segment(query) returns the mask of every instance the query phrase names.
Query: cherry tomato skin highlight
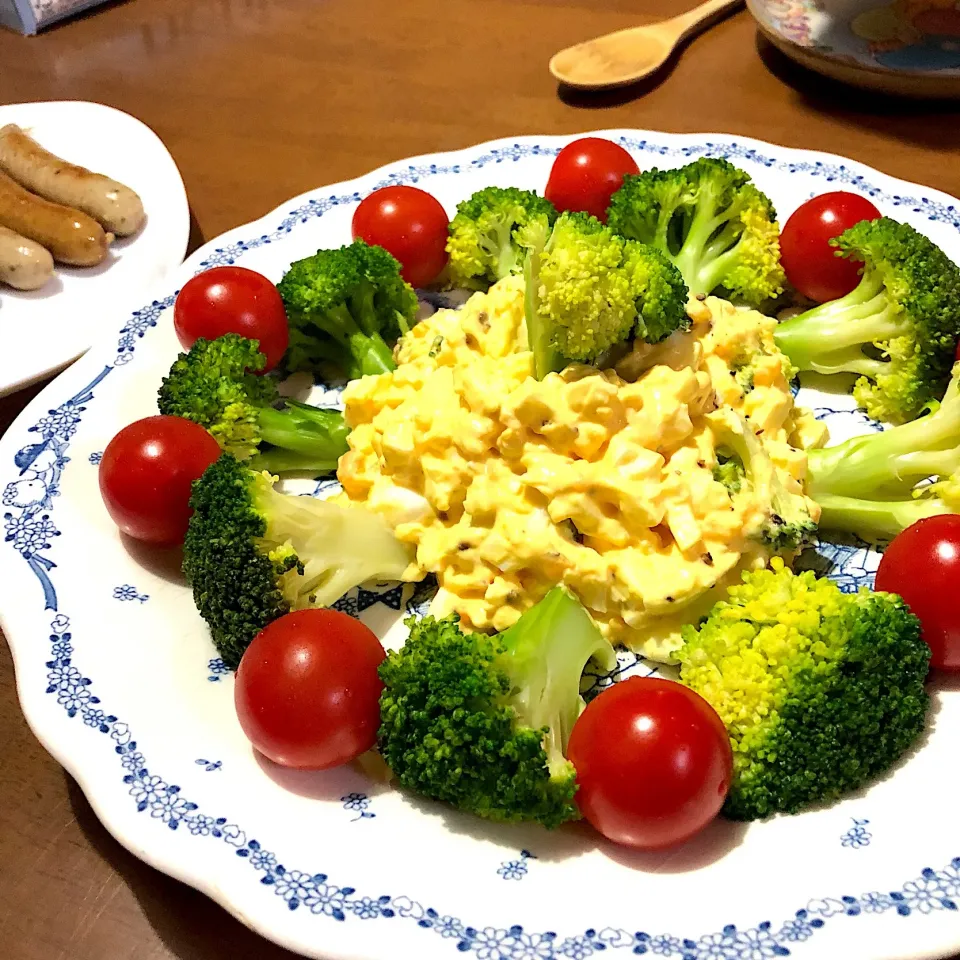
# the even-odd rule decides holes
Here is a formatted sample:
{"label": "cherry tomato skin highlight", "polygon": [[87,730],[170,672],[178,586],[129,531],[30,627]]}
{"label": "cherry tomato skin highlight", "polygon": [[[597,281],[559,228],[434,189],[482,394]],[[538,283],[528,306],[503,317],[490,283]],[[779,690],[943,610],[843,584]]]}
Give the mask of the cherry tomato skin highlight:
{"label": "cherry tomato skin highlight", "polygon": [[622,147],[606,139],[587,137],[572,142],[561,150],[552,166],[544,194],[559,211],[585,211],[605,223],[611,196],[621,185],[625,174],[639,174],[639,167],[630,154]]}
{"label": "cherry tomato skin highlight", "polygon": [[604,836],[619,844],[649,850],[665,848],[687,840],[713,820],[723,805],[732,778],[732,753],[727,733],[718,715],[702,697],[678,683],[661,679],[633,677],[615,684],[591,701],[575,725],[570,738],[567,756],[577,769],[578,792],[575,799],[585,818]]}
{"label": "cherry tomato skin highlight", "polygon": [[447,262],[448,217],[442,205],[430,194],[417,188],[405,185],[385,187],[375,191],[361,201],[352,219],[352,234],[354,239],[361,239],[369,244],[383,247],[399,261],[403,278],[414,287],[426,287],[437,279]]}
{"label": "cherry tomato skin highlight", "polygon": [[215,439],[201,426],[183,418],[171,416],[153,416],[135,422],[122,429],[108,444],[103,454],[98,473],[101,494],[109,515],[123,532],[136,539],[161,545],[182,543],[191,513],[189,502],[192,483],[220,456],[221,450]]}
{"label": "cherry tomato skin highlight", "polygon": [[836,248],[829,244],[829,240],[838,236],[857,223],[880,218],[880,211],[866,198],[849,192],[837,191],[811,198],[798,208],[788,219],[782,228],[780,240],[781,263],[791,284],[803,295],[818,302],[838,299],[855,289],[859,282],[862,263],[838,256]]}
{"label": "cherry tomato skin highlight", "polygon": [[212,340],[231,332],[258,341],[260,349],[267,358],[263,373],[269,372],[278,364],[286,351],[289,339],[288,321],[280,294],[270,280],[257,272],[237,266],[215,267],[193,277],[183,286],[174,303],[174,327],[182,347],[187,351],[199,337]]}
{"label": "cherry tomato skin highlight", "polygon": [[293,611],[270,624],[256,636],[242,658],[236,675],[235,704],[240,724],[251,743],[262,754],[279,765],[304,769],[328,769],[348,762],[374,746],[379,725],[379,699],[383,686],[377,671],[386,654],[375,634],[359,621],[343,613],[327,608]]}
{"label": "cherry tomato skin highlight", "polygon": [[875,590],[898,593],[921,622],[921,635],[931,649],[931,667],[950,672],[960,671],[960,531],[960,514],[946,514],[920,520],[904,530],[889,544],[882,555],[875,579]]}

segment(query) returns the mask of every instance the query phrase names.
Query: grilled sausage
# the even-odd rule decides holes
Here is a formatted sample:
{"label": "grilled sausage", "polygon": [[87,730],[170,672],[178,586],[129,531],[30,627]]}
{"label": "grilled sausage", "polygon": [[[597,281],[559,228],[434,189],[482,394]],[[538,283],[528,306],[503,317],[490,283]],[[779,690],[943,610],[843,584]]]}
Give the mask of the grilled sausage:
{"label": "grilled sausage", "polygon": [[15,124],[8,124],[0,129],[0,169],[30,191],[50,201],[80,210],[99,222],[105,229],[121,237],[132,235],[142,227],[145,217],[142,201],[133,190],[114,180],[63,160],[47,151]]}
{"label": "grilled sausage", "polygon": [[113,234],[106,234],[98,223],[82,212],[47,201],[29,192],[0,171],[0,225],[37,242],[48,249],[56,261],[71,265],[88,266],[99,264],[106,256],[108,244],[113,240]]}
{"label": "grilled sausage", "polygon": [[20,290],[35,290],[45,285],[53,274],[53,259],[48,250],[36,243],[4,227],[0,227],[0,281]]}

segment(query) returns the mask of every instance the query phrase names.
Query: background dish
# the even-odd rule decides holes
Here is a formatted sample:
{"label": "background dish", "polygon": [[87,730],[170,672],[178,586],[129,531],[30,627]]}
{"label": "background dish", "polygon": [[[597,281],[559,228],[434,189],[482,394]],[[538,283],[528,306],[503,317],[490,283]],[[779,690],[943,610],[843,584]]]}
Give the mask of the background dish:
{"label": "background dish", "polygon": [[[165,285],[113,320],[116,332],[36,398],[0,443],[0,483],[6,538],[0,549],[0,573],[5,583],[2,622],[13,650],[23,711],[43,744],[73,773],[109,830],[142,859],[204,891],[262,934],[306,955],[371,960],[471,956],[481,960],[541,960],[635,955],[742,960],[786,955],[887,960],[944,955],[960,945],[960,831],[953,813],[953,745],[960,723],[957,697],[939,693],[933,735],[890,778],[832,808],[746,827],[720,821],[682,850],[643,856],[614,849],[580,826],[550,834],[528,827],[496,827],[404,796],[351,769],[316,775],[282,772],[256,761],[233,715],[230,685],[176,572],[176,557],[146,554],[120,539],[99,503],[95,468],[106,441],[126,422],[155,411],[155,389],[178,348],[170,320],[174,291],[192,272],[233,261],[278,278],[292,259],[349,239],[350,217],[359,198],[383,183],[417,182],[452,209],[457,200],[490,183],[542,188],[555,152],[571,138],[539,137],[488,143],[468,150],[397,163],[353,181],[309,193],[201,248]],[[915,223],[955,258],[960,257],[960,221],[951,198],[838,158],[721,136],[673,136],[635,131],[605,131],[633,151],[642,166],[679,164],[705,153],[726,156],[749,171],[786,216],[809,196],[842,186],[869,195],[882,212]],[[345,602],[381,633],[421,599],[391,587],[353,593]],[[855,544],[822,546],[820,562],[849,590],[870,580],[877,554]],[[845,398],[805,389],[802,399],[828,421],[836,439],[869,428]]]}
{"label": "background dish", "polygon": [[5,348],[0,354],[0,397],[49,375],[78,357],[113,326],[115,316],[184,259],[189,235],[189,212],[183,183],[174,161],[159,138],[140,121],[114,108],[78,100],[0,106],[0,126],[16,122],[49,150],[67,160],[126,183],[141,196],[148,220],[135,236],[114,241],[104,263],[92,268],[68,267],[57,263],[53,279],[41,290],[25,293],[0,285],[0,330]]}
{"label": "background dish", "polygon": [[914,96],[950,98],[960,96],[960,9],[950,0],[776,0],[747,0],[747,5],[762,32],[781,51],[804,66],[845,83],[877,91]]}

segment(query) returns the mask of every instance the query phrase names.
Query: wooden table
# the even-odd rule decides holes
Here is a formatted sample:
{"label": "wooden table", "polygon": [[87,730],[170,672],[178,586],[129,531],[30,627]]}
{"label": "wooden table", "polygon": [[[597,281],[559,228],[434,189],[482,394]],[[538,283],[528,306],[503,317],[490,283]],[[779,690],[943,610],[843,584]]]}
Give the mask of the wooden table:
{"label": "wooden table", "polygon": [[[113,4],[31,40],[0,30],[0,103],[78,98],[103,102],[132,113],[150,125],[166,143],[182,170],[193,212],[192,248],[310,188],[358,175],[391,160],[514,134],[565,133],[604,127],[645,127],[677,132],[716,131],[764,138],[787,145],[838,152],[955,194],[960,192],[960,108],[877,99],[807,75],[760,43],[747,13],[739,13],[694,42],[661,84],[593,98],[558,92],[545,67],[552,52],[586,37],[667,16],[677,9],[672,0],[402,0],[140,0]],[[245,960],[274,960],[291,955],[259,939],[203,896],[147,867],[121,848],[100,825],[78,787],[33,739],[19,711],[9,650],[0,642],[0,955],[7,960]],[[0,401],[0,433],[36,392],[36,387]]]}

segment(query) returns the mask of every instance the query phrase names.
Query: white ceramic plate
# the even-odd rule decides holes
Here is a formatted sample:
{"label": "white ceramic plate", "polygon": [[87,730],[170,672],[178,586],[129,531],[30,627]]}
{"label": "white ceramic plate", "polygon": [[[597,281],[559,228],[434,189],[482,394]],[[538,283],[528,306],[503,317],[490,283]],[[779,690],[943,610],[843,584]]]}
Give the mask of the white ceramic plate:
{"label": "white ceramic plate", "polygon": [[[386,788],[351,768],[320,774],[283,772],[258,762],[236,724],[231,687],[174,561],[123,544],[98,500],[96,463],[106,442],[126,422],[155,412],[155,389],[177,351],[170,310],[177,286],[204,266],[237,262],[278,279],[290,261],[349,239],[350,217],[360,197],[382,183],[414,182],[435,193],[448,209],[480,186],[495,184],[542,188],[553,156],[566,138],[529,137],[398,163],[351,182],[315,191],[205,246],[158,289],[142,291],[137,310],[112,315],[113,333],[36,398],[0,443],[0,489],[6,542],[0,544],[3,625],[13,651],[23,709],[38,738],[76,778],[109,830],[138,857],[205,892],[263,935],[305,955],[343,960],[450,960],[460,953],[476,960],[579,960],[647,955],[680,960],[756,960],[789,955],[827,960],[897,960],[944,955],[960,948],[960,824],[956,816],[956,744],[960,735],[960,694],[937,692],[933,733],[890,777],[830,808],[746,826],[721,821],[681,850],[654,855],[632,854],[603,843],[580,824],[551,833],[532,827],[496,827]],[[728,137],[606,131],[633,151],[641,165],[677,165],[704,153],[726,156],[750,171],[786,216],[808,196],[840,186],[869,195],[884,212],[912,222],[960,258],[960,220],[952,199],[842,159]],[[387,586],[352,593],[345,603],[382,633],[421,598]],[[824,563],[847,590],[870,581],[878,558],[865,545],[821,547]],[[840,436],[872,428],[847,399],[804,390],[804,397]]]}
{"label": "white ceramic plate", "polygon": [[174,161],[159,138],[142,122],[113,108],[80,100],[0,106],[0,126],[16,122],[52,153],[124,183],[140,194],[148,219],[138,235],[114,242],[104,263],[92,268],[56,266],[54,278],[40,291],[20,292],[0,284],[0,334],[5,348],[0,352],[0,397],[62,369],[110,331],[124,310],[136,306],[143,293],[183,260],[189,236],[189,213],[183,182]]}

